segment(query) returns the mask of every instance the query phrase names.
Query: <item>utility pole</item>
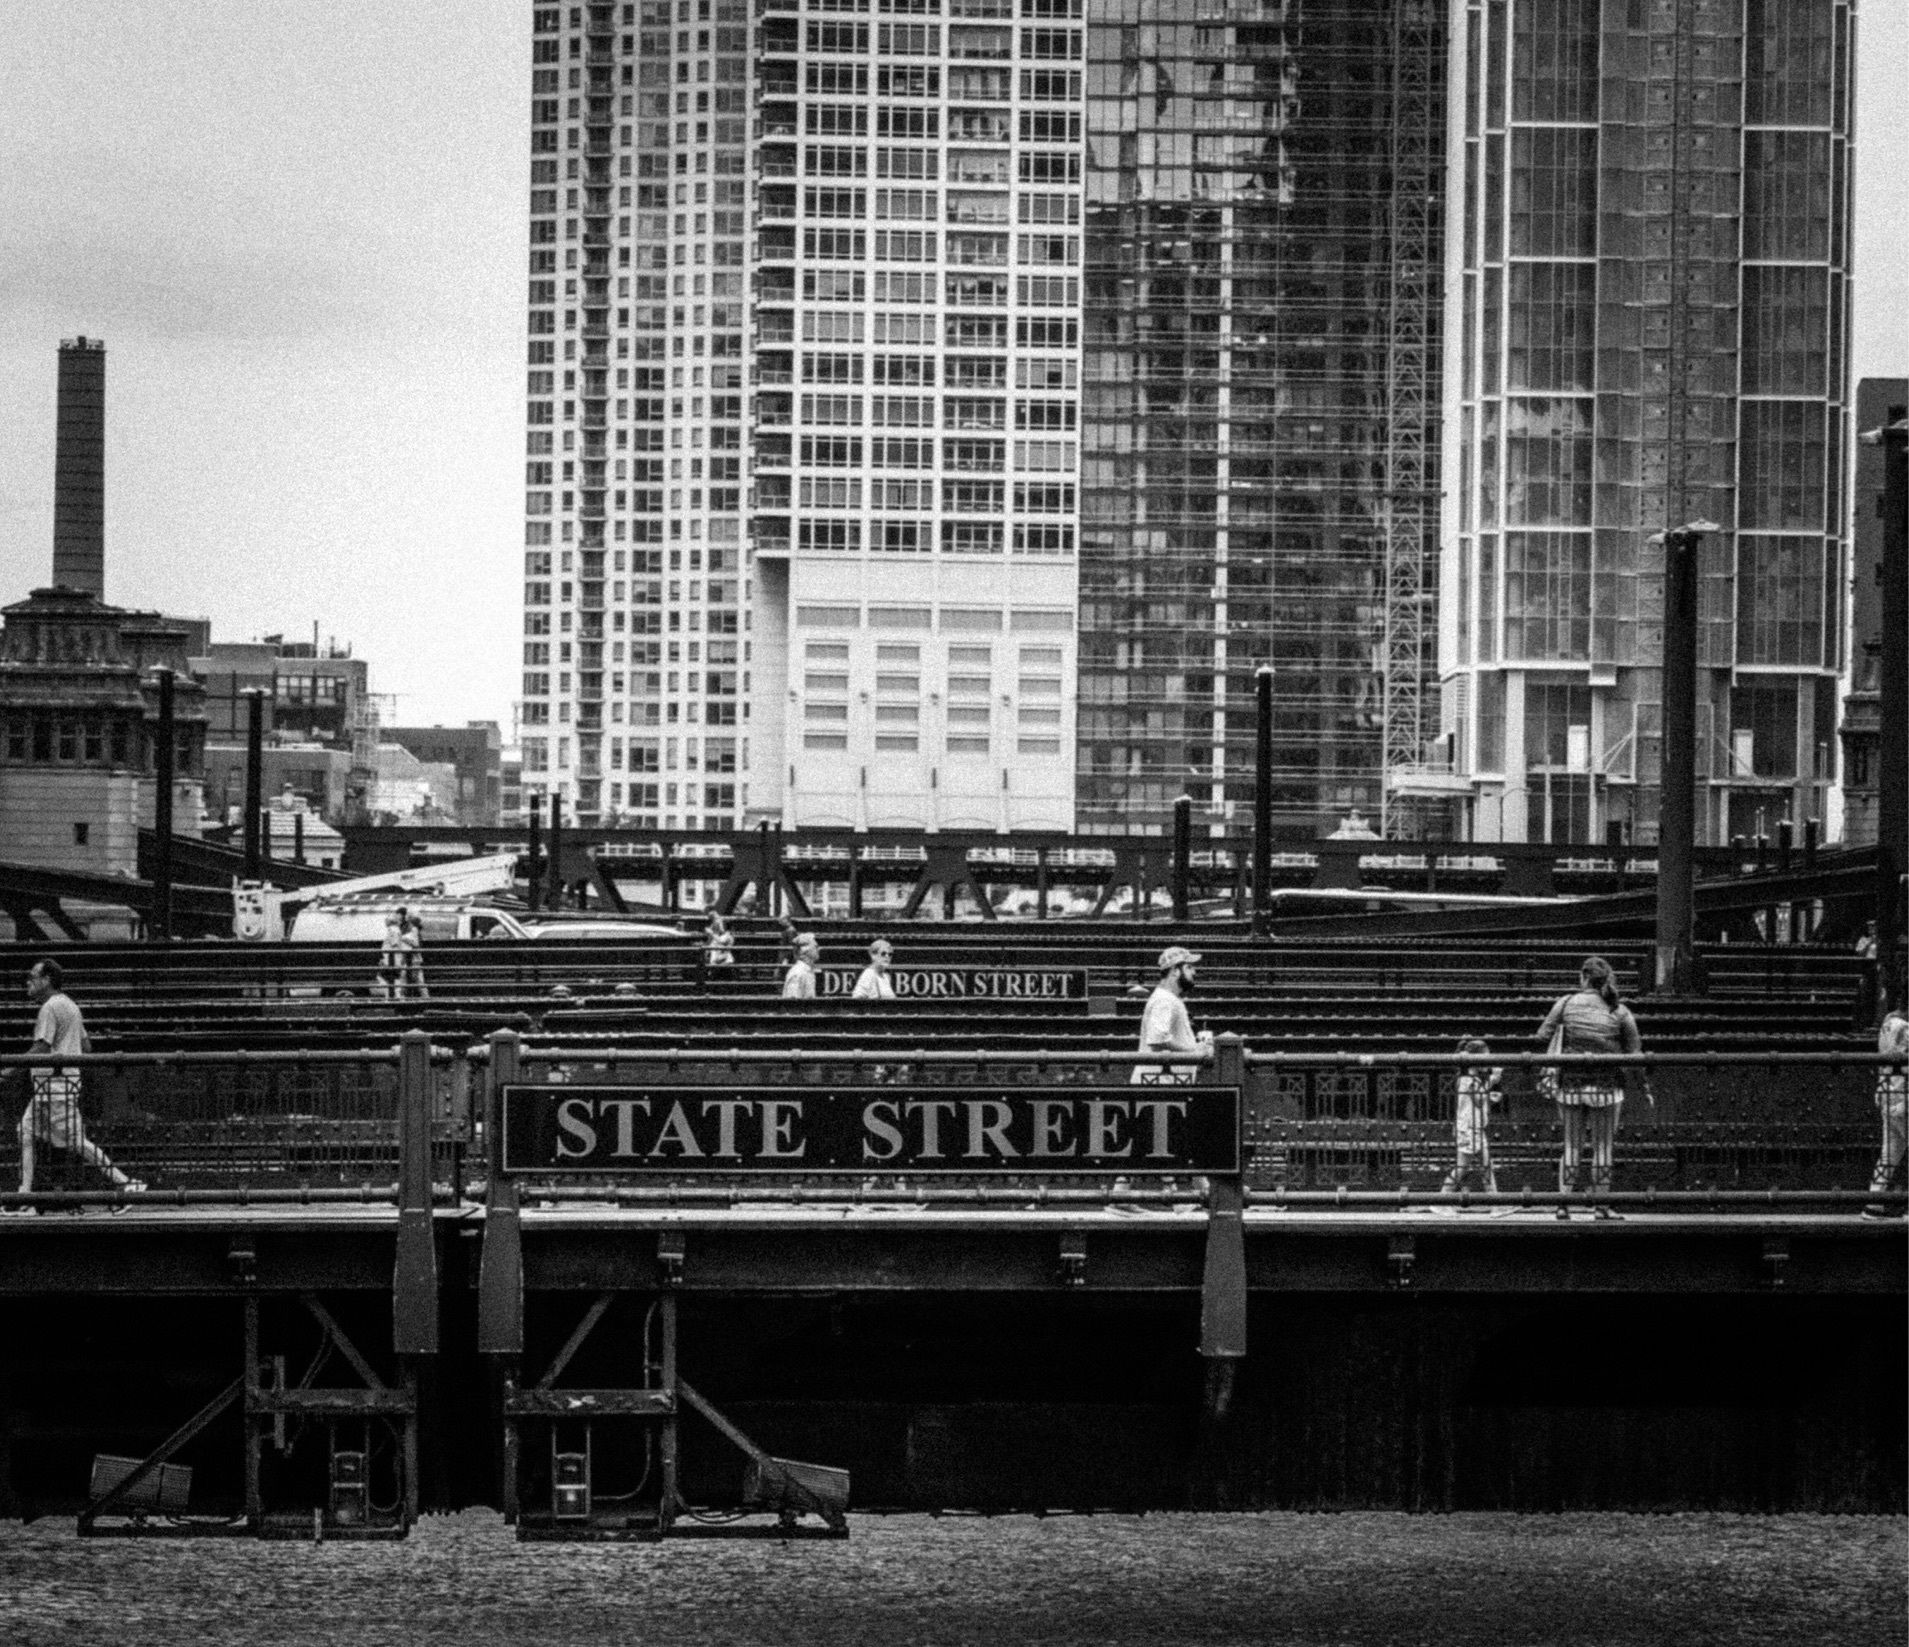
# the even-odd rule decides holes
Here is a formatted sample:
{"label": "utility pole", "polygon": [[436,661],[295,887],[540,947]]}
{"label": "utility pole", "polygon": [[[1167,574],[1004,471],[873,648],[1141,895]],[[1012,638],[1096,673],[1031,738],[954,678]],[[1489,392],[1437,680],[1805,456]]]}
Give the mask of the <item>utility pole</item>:
{"label": "utility pole", "polygon": [[1256,672],[1256,741],[1254,830],[1253,843],[1253,932],[1263,936],[1270,925],[1270,892],[1272,760],[1272,692],[1275,669],[1269,664],[1262,664]]}
{"label": "utility pole", "polygon": [[245,879],[256,882],[262,878],[262,794],[263,710],[264,694],[259,688],[249,688],[244,694],[248,701],[247,746],[244,793],[244,829]]}
{"label": "utility pole", "polygon": [[1891,405],[1886,424],[1859,437],[1866,443],[1883,447],[1883,484],[1878,506],[1883,522],[1881,541],[1881,662],[1879,687],[1878,818],[1875,909],[1880,989],[1877,1017],[1900,999],[1905,983],[1905,918],[1903,876],[1909,868],[1909,409]]}
{"label": "utility pole", "polygon": [[1656,987],[1684,995],[1694,990],[1694,888],[1698,561],[1704,536],[1722,529],[1709,521],[1697,521],[1654,535],[1648,542],[1663,546],[1665,557],[1662,680],[1662,764],[1660,784],[1656,950]]}
{"label": "utility pole", "polygon": [[148,940],[159,942],[170,940],[172,924],[174,796],[176,737],[175,686],[173,670],[163,667],[156,671],[158,690],[158,718],[154,749],[154,845],[151,863],[151,900],[147,926]]}

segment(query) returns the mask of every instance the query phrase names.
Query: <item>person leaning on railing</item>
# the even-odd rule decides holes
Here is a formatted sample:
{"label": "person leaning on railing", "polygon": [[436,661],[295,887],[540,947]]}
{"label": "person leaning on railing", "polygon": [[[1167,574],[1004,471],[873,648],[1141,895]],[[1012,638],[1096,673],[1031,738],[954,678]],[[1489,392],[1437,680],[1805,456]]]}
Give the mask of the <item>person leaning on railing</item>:
{"label": "person leaning on railing", "polygon": [[[1587,1143],[1591,1154],[1590,1187],[1595,1192],[1609,1193],[1612,1183],[1615,1133],[1626,1090],[1621,1067],[1590,1064],[1559,1067],[1551,1079],[1564,1131],[1559,1183],[1561,1192],[1581,1188],[1582,1158]],[[1579,990],[1558,998],[1537,1033],[1549,1051],[1565,1054],[1639,1054],[1642,1039],[1630,1009],[1621,1002],[1610,964],[1594,955],[1582,963]],[[1647,1101],[1654,1102],[1647,1075],[1642,1086]],[[1598,1207],[1598,1216],[1609,1217],[1608,1208]]]}

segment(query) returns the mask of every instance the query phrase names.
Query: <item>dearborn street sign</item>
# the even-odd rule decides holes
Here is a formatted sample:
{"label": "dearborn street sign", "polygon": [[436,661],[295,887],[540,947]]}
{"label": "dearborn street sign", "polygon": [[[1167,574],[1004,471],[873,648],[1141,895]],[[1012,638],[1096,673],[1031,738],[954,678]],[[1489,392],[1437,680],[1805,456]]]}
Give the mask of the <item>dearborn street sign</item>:
{"label": "dearborn street sign", "polygon": [[503,1167],[506,1173],[677,1176],[688,1173],[1133,1174],[1237,1174],[1240,1170],[1240,1099],[1233,1088],[1166,1084],[1029,1089],[992,1087],[920,1088],[893,1086],[793,1087],[507,1085],[502,1094]]}

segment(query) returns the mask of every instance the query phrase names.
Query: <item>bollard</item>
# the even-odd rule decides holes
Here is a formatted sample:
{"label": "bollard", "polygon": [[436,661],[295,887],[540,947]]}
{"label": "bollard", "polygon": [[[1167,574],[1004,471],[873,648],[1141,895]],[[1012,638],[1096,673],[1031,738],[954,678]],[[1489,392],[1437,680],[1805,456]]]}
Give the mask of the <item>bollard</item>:
{"label": "bollard", "polygon": [[1776,853],[1776,866],[1779,872],[1788,873],[1792,866],[1792,858],[1794,835],[1794,827],[1790,818],[1783,818],[1777,822]]}
{"label": "bollard", "polygon": [[1804,865],[1807,870],[1816,868],[1821,828],[1820,818],[1810,817],[1805,820],[1803,842]]}
{"label": "bollard", "polygon": [[400,1042],[398,1072],[399,1211],[393,1287],[393,1349],[400,1355],[435,1355],[439,1348],[437,1270],[432,1208],[431,1134],[432,1130],[431,1042],[423,1030],[406,1031]]}
{"label": "bollard", "polygon": [[500,1030],[488,1037],[491,1051],[484,1104],[487,1190],[479,1269],[477,1348],[484,1354],[521,1356],[524,1338],[524,1307],[520,1217],[517,1185],[502,1170],[502,1088],[518,1080],[522,1040],[514,1031]]}

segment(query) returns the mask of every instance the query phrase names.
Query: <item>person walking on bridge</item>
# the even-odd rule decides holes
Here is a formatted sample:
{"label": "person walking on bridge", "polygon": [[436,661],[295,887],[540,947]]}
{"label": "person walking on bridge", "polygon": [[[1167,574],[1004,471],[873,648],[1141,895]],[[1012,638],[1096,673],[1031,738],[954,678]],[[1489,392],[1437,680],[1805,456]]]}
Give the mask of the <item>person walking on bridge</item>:
{"label": "person walking on bridge", "polygon": [[[1585,1147],[1591,1153],[1590,1186],[1594,1193],[1608,1193],[1612,1185],[1615,1133],[1626,1090],[1621,1067],[1584,1065],[1561,1068],[1556,1073],[1556,1094],[1564,1134],[1559,1179],[1561,1193],[1579,1189]],[[1641,1037],[1631,1010],[1622,1004],[1609,962],[1594,955],[1582,963],[1579,990],[1558,998],[1537,1032],[1547,1050],[1567,1054],[1608,1053],[1636,1054],[1641,1051]],[[1642,1087],[1647,1101],[1654,1102],[1647,1076]],[[1596,1215],[1609,1218],[1609,1208],[1599,1206]]]}
{"label": "person walking on bridge", "polygon": [[816,967],[820,957],[819,941],[812,935],[802,934],[795,939],[795,956],[786,973],[782,988],[782,997],[786,999],[814,1000],[817,994]]}
{"label": "person walking on bridge", "polygon": [[[1197,1053],[1203,1058],[1211,1057],[1212,1037],[1211,1032],[1194,1033],[1184,996],[1195,987],[1197,968],[1203,956],[1176,944],[1163,950],[1158,958],[1159,979],[1143,1010],[1137,1051]],[[1172,1084],[1192,1082],[1195,1073],[1186,1066],[1135,1066],[1130,1084]]]}
{"label": "person walking on bridge", "polygon": [[[17,1128],[21,1148],[20,1193],[33,1192],[39,1145],[43,1143],[72,1153],[105,1174],[121,1189],[140,1191],[147,1187],[118,1168],[85,1134],[80,1108],[81,1072],[75,1065],[36,1068],[31,1071],[32,1096]],[[79,1007],[63,990],[63,972],[56,961],[42,958],[27,973],[26,993],[39,1008],[31,1054],[79,1055],[92,1051]]]}
{"label": "person walking on bridge", "polygon": [[850,996],[854,1000],[892,1000],[896,998],[895,987],[888,975],[893,961],[893,947],[885,938],[877,938],[868,946],[869,964],[859,976]]}

